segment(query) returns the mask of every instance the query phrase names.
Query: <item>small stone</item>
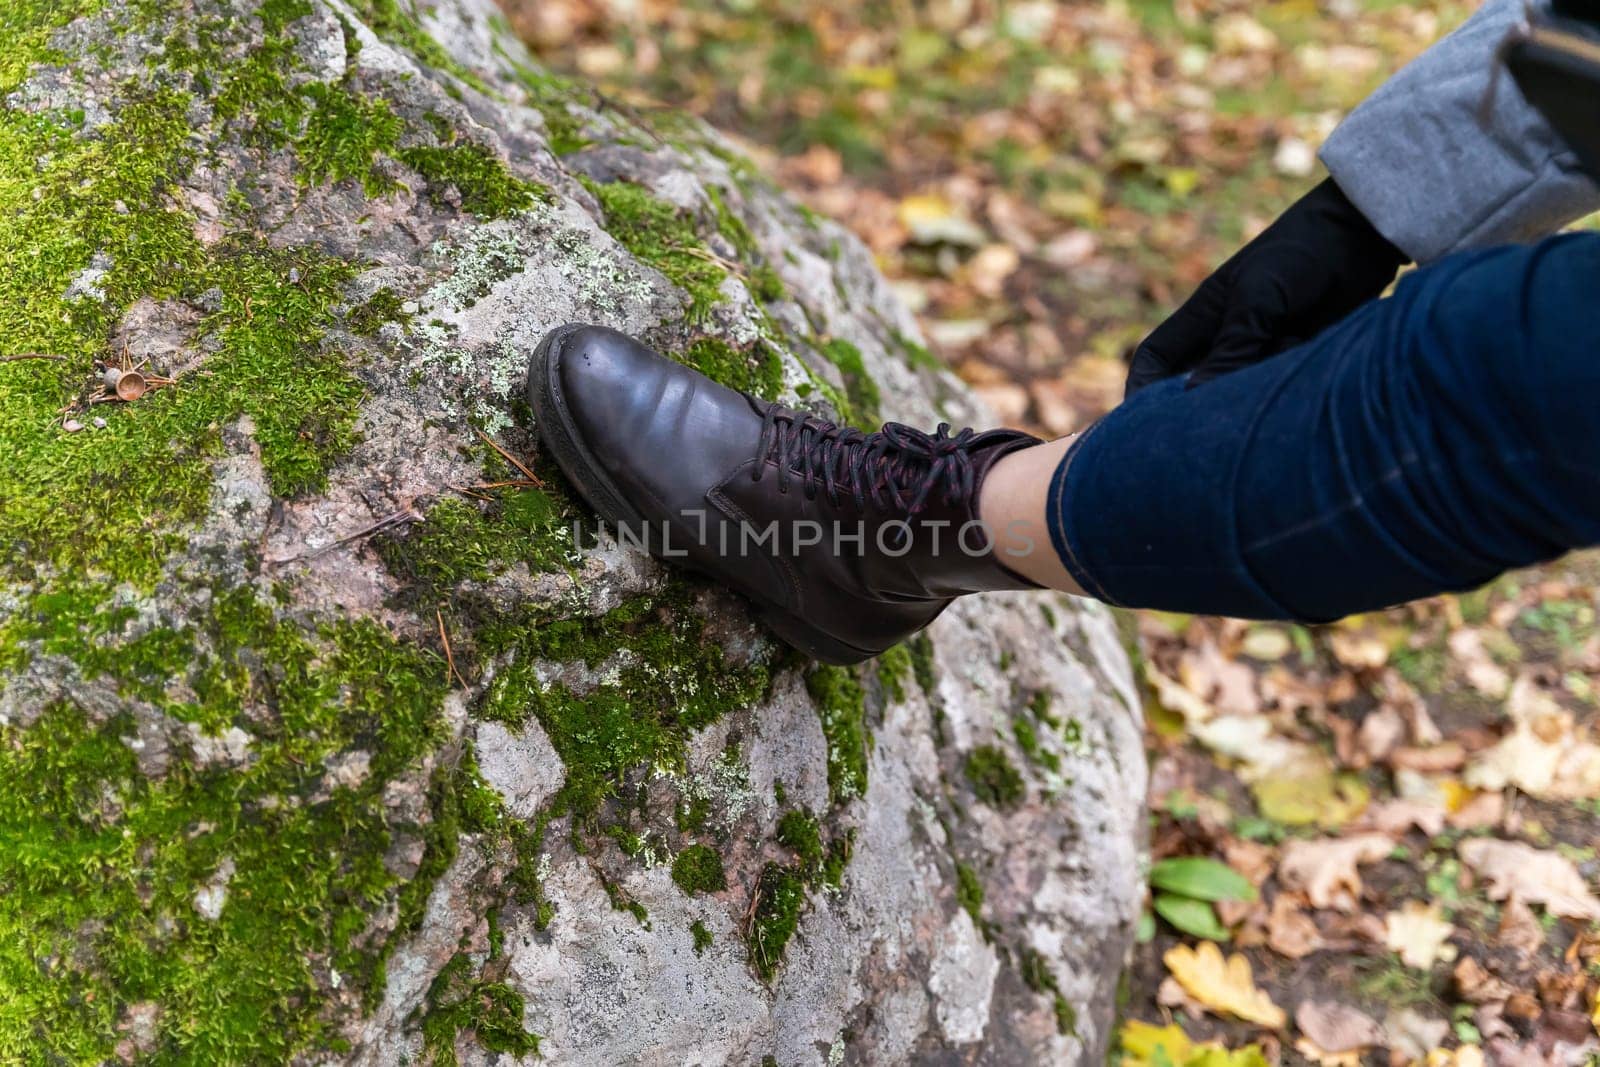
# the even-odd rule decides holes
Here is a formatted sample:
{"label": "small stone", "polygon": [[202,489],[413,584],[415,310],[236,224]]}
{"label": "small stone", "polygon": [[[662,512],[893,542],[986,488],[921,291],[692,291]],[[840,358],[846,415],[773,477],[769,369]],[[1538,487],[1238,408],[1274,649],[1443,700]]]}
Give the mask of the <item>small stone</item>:
{"label": "small stone", "polygon": [[104,429],[107,425],[107,421],[102,417],[97,416],[92,421],[93,426],[98,429]]}
{"label": "small stone", "polygon": [[75,433],[80,431],[84,428],[82,423],[76,419],[69,418],[63,422],[63,429],[69,433]]}

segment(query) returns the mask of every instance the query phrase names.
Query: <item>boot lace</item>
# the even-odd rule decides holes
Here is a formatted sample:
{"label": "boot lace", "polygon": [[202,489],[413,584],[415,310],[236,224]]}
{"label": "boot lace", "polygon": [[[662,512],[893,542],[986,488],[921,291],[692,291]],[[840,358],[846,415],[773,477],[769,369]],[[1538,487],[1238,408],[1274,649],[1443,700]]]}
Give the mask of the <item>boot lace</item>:
{"label": "boot lace", "polygon": [[787,492],[791,480],[797,476],[808,499],[814,499],[820,486],[833,506],[839,506],[842,490],[847,490],[858,509],[864,509],[869,497],[881,507],[893,507],[913,516],[921,511],[937,491],[949,507],[971,502],[975,487],[975,474],[970,450],[977,432],[967,427],[952,435],[949,424],[942,422],[932,434],[901,424],[887,422],[880,431],[867,433],[800,414],[777,403],[768,403],[763,410],[763,423],[752,480],[759,481],[765,472],[767,458],[775,456],[779,492]]}

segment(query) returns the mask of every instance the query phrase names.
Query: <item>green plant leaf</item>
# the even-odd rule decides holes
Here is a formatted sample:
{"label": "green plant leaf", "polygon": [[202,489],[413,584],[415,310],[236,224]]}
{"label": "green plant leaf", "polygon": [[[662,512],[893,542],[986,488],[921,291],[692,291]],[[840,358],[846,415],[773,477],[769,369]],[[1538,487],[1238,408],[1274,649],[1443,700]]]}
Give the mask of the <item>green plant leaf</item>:
{"label": "green plant leaf", "polygon": [[1159,861],[1151,867],[1150,882],[1153,887],[1182,896],[1204,901],[1232,900],[1251,901],[1256,900],[1257,892],[1248,880],[1224,864],[1206,857],[1178,857]]}
{"label": "green plant leaf", "polygon": [[1230,931],[1218,920],[1212,905],[1205,901],[1169,893],[1156,893],[1152,906],[1159,915],[1180,932],[1211,941],[1224,942],[1230,939]]}

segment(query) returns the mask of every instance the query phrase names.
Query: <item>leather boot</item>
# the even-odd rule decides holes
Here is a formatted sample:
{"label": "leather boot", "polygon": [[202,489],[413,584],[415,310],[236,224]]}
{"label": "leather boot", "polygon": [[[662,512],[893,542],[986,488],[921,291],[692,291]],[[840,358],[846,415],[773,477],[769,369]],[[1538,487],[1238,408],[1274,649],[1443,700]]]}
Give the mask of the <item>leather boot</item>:
{"label": "leather boot", "polygon": [[874,656],[927,626],[957,595],[984,590],[1037,588],[998,562],[990,533],[977,522],[976,505],[983,478],[998,458],[1039,441],[1025,433],[1004,430],[925,433],[893,422],[870,434],[731,390],[611,329],[574,323],[547,334],[531,358],[526,390],[539,433],[562,470],[620,540],[641,545],[660,558],[692,568],[749,596],[778,637],[819,660],[846,665]]}

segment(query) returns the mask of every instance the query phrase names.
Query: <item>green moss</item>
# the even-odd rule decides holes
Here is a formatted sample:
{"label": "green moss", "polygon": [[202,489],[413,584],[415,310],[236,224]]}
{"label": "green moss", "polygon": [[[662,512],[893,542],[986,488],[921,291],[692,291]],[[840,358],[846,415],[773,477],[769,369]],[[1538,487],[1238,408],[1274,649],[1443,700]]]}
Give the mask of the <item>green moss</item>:
{"label": "green moss", "polygon": [[692,844],[681,850],[674,859],[671,870],[673,880],[687,894],[718,892],[726,888],[726,880],[721,856],[711,847],[701,844]]}
{"label": "green moss", "polygon": [[862,794],[866,789],[869,737],[865,721],[865,694],[854,673],[845,668],[821,664],[807,678],[807,688],[817,708],[828,747],[828,777],[831,797],[837,804]]}
{"label": "green moss", "polygon": [[1062,721],[1052,713],[1051,708],[1053,703],[1054,695],[1050,690],[1038,690],[1030,699],[1028,705],[1029,712],[1044,725],[1059,729]]}
{"label": "green moss", "polygon": [[909,364],[916,368],[934,371],[944,370],[944,364],[926,347],[906,336],[897,332],[893,336],[894,341],[901,350]]}
{"label": "green moss", "polygon": [[446,49],[431,37],[421,26],[412,0],[350,0],[352,9],[380,39],[408,51],[423,64],[451,74],[485,95],[496,96],[483,81],[452,58]]}
{"label": "green moss", "polygon": [[[529,628],[518,619],[480,629],[479,640],[486,651],[515,650],[515,660],[497,676],[480,712],[486,717],[518,724],[530,714],[537,716],[567,768],[567,781],[558,799],[560,808],[591,814],[604,799],[616,793],[628,772],[642,765],[682,769],[688,734],[719,719],[725,712],[754,703],[768,688],[768,671],[763,665],[734,666],[725,662],[720,646],[702,641],[703,617],[694,607],[686,586],[672,586],[660,597],[632,600],[603,617],[557,621]],[[541,682],[538,659],[583,662],[593,669],[610,660],[618,666],[604,674],[602,683],[579,694],[560,685]]]}
{"label": "green moss", "polygon": [[1023,948],[1021,956],[1021,974],[1028,987],[1037,993],[1052,995],[1052,1008],[1060,1034],[1068,1036],[1075,1035],[1077,1018],[1076,1011],[1061,993],[1056,979],[1043,956],[1031,949]]}
{"label": "green moss", "polygon": [[1029,720],[1019,717],[1013,721],[1013,732],[1019,748],[1030,761],[1051,771],[1060,773],[1060,760],[1057,754],[1046,749],[1041,745],[1035,728]]}
{"label": "green moss", "polygon": [[1025,796],[1025,783],[1002,749],[991,745],[980,745],[969,754],[965,766],[965,773],[978,798],[991,807],[1004,810],[1016,807]]}
{"label": "green moss", "polygon": [[795,853],[803,870],[813,877],[820,873],[825,856],[820,827],[815,817],[808,812],[797,809],[785,813],[778,824],[777,840]]}
{"label": "green moss", "polygon": [[686,353],[684,361],[712,379],[731,388],[764,398],[775,397],[782,388],[783,371],[781,355],[769,345],[759,341],[747,350],[742,351],[717,338],[706,337],[693,342]]}
{"label": "green moss", "polygon": [[[126,713],[95,722],[70,703],[51,704],[31,727],[0,727],[0,885],[0,1059],[95,1060],[110,1057],[121,1010],[137,1000],[161,1003],[161,1040],[198,1062],[293,1058],[294,1052],[338,1040],[312,960],[324,960],[358,989],[380,986],[385,942],[363,936],[381,911],[409,891],[425,894],[435,872],[425,863],[409,883],[383,862],[398,836],[428,835],[431,827],[392,824],[383,791],[443,740],[443,676],[436,658],[401,644],[370,622],[348,622],[309,631],[285,620],[246,589],[220,594],[181,631],[122,641],[117,611],[96,603],[92,590],[57,594],[8,620],[9,635],[44,653],[80,658],[83,673],[207,733],[240,726],[250,737],[250,761],[242,767],[208,769],[178,745],[163,778],[147,778],[128,743],[138,728]],[[325,766],[332,757],[359,747],[370,754],[369,773],[353,787],[325,788]],[[218,919],[196,915],[195,890],[232,868]],[[272,709],[271,718],[244,711],[247,700]]]}
{"label": "green moss", "polygon": [[634,255],[654,267],[690,296],[690,317],[701,318],[709,308],[721,300],[720,285],[726,275],[699,238],[693,222],[672,205],[657,198],[641,186],[626,182],[604,184],[582,177],[583,183],[602,205],[607,231]]}
{"label": "green moss", "polygon": [[1076,1036],[1077,1012],[1061,993],[1057,992],[1053,996],[1052,1007],[1059,1033],[1064,1036]]}
{"label": "green moss", "polygon": [[821,874],[822,884],[837,890],[842,884],[844,874],[852,857],[856,830],[852,828],[830,842],[827,855],[823,863]]}
{"label": "green moss", "polygon": [[566,501],[539,488],[509,487],[481,492],[493,497],[487,501],[461,497],[445,497],[426,511],[422,522],[373,539],[372,544],[393,574],[427,591],[426,599],[436,602],[447,600],[449,591],[462,581],[485,581],[520,561],[533,573],[556,569],[573,560],[575,551],[568,526],[572,516]]}
{"label": "green moss", "polygon": [[937,678],[934,649],[931,638],[924,632],[916,635],[905,646],[910,653],[914,675],[920,687],[926,696],[933,697],[937,690]]}
{"label": "green moss", "polygon": [[457,192],[461,209],[484,219],[499,218],[527,208],[546,196],[543,186],[515,177],[492,150],[475,142],[466,141],[446,146],[418,146],[400,149],[398,157],[427,180],[429,199],[436,205],[448,205],[447,191],[453,188]]}
{"label": "green moss", "polygon": [[584,135],[583,121],[572,113],[570,106],[591,95],[592,91],[566,78],[529,66],[506,54],[497,44],[496,49],[509,63],[526,91],[527,103],[540,112],[544,119],[549,147],[553,155],[564,156],[583,150],[593,142]]}
{"label": "green moss", "polygon": [[464,1031],[471,1031],[477,1043],[488,1051],[519,1056],[538,1054],[540,1037],[524,1029],[525,999],[502,982],[471,977],[471,959],[459,953],[436,976],[427,993],[421,1027],[425,1049],[435,1067],[454,1067],[458,1062],[454,1047],[458,1035]]}
{"label": "green moss", "polygon": [[695,920],[690,929],[696,954],[700,955],[713,944],[713,935],[701,920]]}
{"label": "green moss", "polygon": [[855,345],[843,339],[832,339],[822,343],[820,350],[839,370],[844,381],[849,410],[846,415],[847,421],[867,429],[876,429],[881,423],[881,395],[876,383],[867,371],[863,355]]}
{"label": "green moss", "polygon": [[981,911],[985,898],[985,890],[974,869],[958,860],[955,866],[957,878],[957,900],[960,905],[969,915],[975,925],[982,929]]}
{"label": "green moss", "polygon": [[749,945],[751,962],[763,981],[770,983],[775,975],[788,943],[798,926],[806,898],[805,880],[798,872],[776,863],[767,863],[757,884],[755,908],[750,926]]}
{"label": "green moss", "polygon": [[316,111],[295,146],[303,168],[301,178],[313,184],[352,178],[360,180],[367,196],[376,196],[396,188],[398,183],[378,172],[374,158],[380,153],[392,153],[403,125],[385,101],[320,83],[313,83],[300,90],[312,103]]}
{"label": "green moss", "polygon": [[369,336],[374,334],[384,325],[390,322],[397,322],[403,325],[409,322],[410,316],[404,309],[404,301],[390,288],[384,286],[365,302],[349,312],[346,318],[346,326],[353,332]]}
{"label": "green moss", "polygon": [[905,644],[897,645],[881,654],[877,659],[877,672],[880,685],[890,701],[894,703],[903,703],[907,695],[907,685],[913,674],[914,668],[912,652]]}

